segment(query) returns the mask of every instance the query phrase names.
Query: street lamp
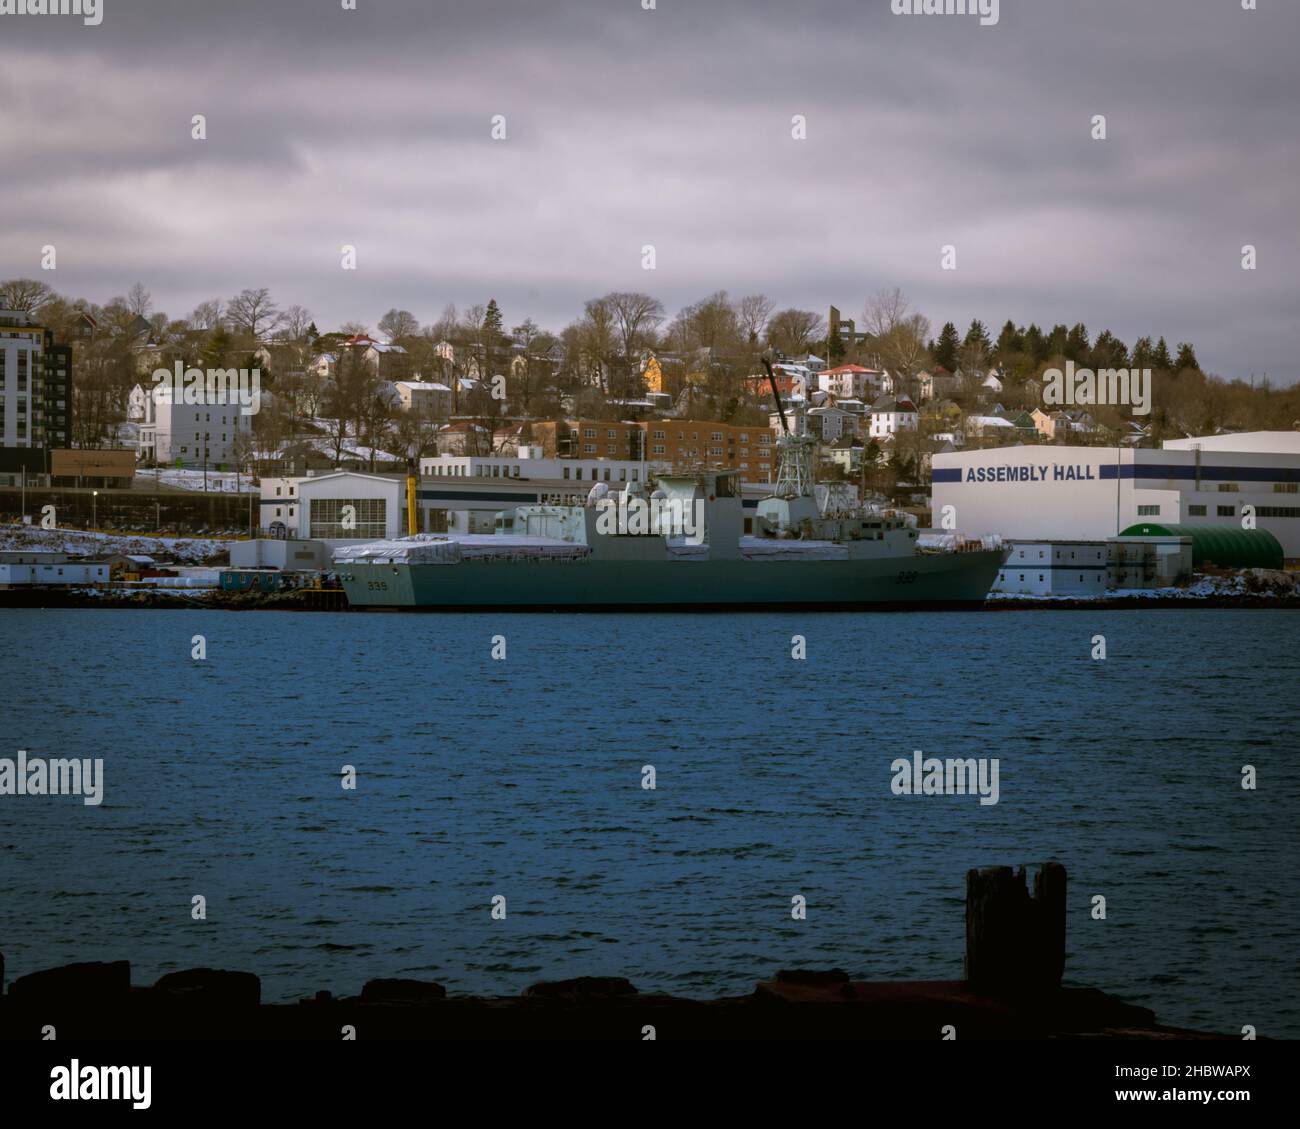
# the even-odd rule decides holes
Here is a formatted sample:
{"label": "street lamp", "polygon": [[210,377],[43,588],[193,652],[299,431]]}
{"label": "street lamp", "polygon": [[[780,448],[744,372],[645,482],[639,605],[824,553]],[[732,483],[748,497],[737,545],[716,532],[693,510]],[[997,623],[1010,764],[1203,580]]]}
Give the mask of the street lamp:
{"label": "street lamp", "polygon": [[97,529],[97,497],[98,491],[94,490],[92,493],[92,530]]}

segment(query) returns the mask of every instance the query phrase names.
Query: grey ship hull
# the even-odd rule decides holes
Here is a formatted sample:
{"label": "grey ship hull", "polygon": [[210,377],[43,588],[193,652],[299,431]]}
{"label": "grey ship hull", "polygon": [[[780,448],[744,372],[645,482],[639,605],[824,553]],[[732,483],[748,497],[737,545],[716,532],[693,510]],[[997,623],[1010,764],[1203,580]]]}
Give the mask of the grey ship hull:
{"label": "grey ship hull", "polygon": [[422,610],[699,610],[884,608],[977,606],[982,604],[1005,558],[1000,550],[854,560],[694,560],[644,561],[584,559],[468,559],[449,564],[347,563],[338,567],[349,602],[353,607]]}

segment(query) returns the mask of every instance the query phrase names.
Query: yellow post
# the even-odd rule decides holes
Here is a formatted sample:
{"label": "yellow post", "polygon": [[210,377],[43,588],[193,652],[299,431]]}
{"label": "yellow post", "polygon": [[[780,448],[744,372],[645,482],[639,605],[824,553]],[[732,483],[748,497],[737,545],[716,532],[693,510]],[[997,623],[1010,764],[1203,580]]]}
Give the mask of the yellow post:
{"label": "yellow post", "polygon": [[407,476],[408,512],[408,535],[415,535],[418,531],[417,516],[418,518],[416,489],[417,479],[415,475],[411,474]]}

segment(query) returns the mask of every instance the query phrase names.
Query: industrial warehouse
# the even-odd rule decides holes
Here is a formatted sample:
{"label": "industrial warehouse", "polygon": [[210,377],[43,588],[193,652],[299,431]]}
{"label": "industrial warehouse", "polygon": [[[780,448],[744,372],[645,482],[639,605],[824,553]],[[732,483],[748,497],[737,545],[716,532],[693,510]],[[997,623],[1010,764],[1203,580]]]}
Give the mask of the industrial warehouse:
{"label": "industrial warehouse", "polygon": [[933,510],[936,523],[959,530],[965,537],[997,537],[1014,543],[1067,542],[1104,543],[1117,537],[1196,538],[1194,563],[1212,563],[1224,567],[1274,566],[1300,561],[1300,432],[1253,432],[1166,441],[1160,449],[1025,445],[936,455],[933,460]]}

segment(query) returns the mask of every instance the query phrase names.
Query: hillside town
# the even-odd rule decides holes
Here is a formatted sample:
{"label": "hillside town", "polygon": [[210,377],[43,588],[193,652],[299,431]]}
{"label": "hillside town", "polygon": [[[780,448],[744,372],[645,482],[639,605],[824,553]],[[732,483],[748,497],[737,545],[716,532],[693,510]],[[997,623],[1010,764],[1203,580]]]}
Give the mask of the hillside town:
{"label": "hillside town", "polygon": [[[996,338],[977,320],[962,334],[949,322],[937,334],[899,291],[883,291],[867,301],[859,321],[777,306],[763,294],[734,300],[720,290],[671,316],[650,294],[616,292],[588,301],[576,321],[554,333],[527,318],[512,328],[494,300],[462,310],[450,305],[428,325],[406,310],[391,309],[373,328],[356,322],[322,332],[301,306],[279,307],[265,288],[205,303],[182,319],[157,311],[143,284],[102,306],[57,295],[41,282],[15,280],[0,284],[0,319],[15,355],[15,386],[2,400],[3,476],[52,474],[48,459],[22,454],[62,448],[130,452],[137,471],[192,470],[206,489],[232,473],[253,479],[335,469],[395,472],[436,456],[515,456],[523,448],[540,448],[543,457],[636,460],[662,470],[708,467],[736,469],[748,483],[771,482],[779,416],[758,355],[769,350],[784,407],[806,409],[807,430],[818,440],[817,479],[849,480],[902,503],[927,488],[935,454],[1029,444],[1147,447],[1187,435],[1293,427],[1300,412],[1295,389],[1223,381],[1200,372],[1193,346],[1143,337],[1129,348],[1106,330],[1091,338],[1085,326],[1004,326]],[[1155,373],[1155,409],[1143,417],[1108,404],[1052,407],[1043,396],[1043,373],[1064,363],[1149,368]],[[259,382],[259,403],[253,412],[235,410],[208,392],[177,404],[154,394],[156,372],[241,370]],[[21,381],[24,337],[48,367],[29,397]]]}

